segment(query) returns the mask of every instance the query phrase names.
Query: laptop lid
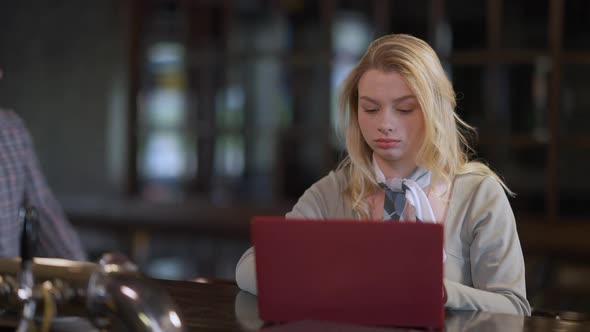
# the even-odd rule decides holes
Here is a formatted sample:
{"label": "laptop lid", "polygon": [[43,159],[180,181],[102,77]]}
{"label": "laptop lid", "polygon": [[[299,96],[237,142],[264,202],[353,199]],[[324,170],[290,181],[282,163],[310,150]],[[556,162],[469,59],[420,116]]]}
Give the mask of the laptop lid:
{"label": "laptop lid", "polygon": [[443,227],[439,224],[425,223],[336,220],[295,220],[282,217],[254,217],[251,224],[252,241],[255,248],[259,314],[261,319],[266,321],[323,320],[362,324],[425,327],[440,328],[444,324],[443,283]]}

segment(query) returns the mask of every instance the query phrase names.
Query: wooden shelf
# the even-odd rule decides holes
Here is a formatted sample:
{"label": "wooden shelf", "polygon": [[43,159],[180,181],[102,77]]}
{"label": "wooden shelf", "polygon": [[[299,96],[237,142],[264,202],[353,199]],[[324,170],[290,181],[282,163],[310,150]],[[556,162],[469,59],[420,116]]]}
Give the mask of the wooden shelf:
{"label": "wooden shelf", "polygon": [[549,57],[549,53],[548,50],[515,50],[507,49],[505,50],[484,50],[460,51],[453,53],[449,58],[450,63],[454,65],[479,65],[502,64],[534,64],[540,57]]}
{"label": "wooden shelf", "polygon": [[64,209],[74,225],[83,228],[89,228],[98,227],[103,229],[138,230],[148,230],[166,233],[177,233],[196,232],[202,234],[224,234],[232,236],[243,236],[248,234],[250,218],[256,215],[283,215],[290,210],[293,202],[276,203],[272,206],[250,203],[238,203],[216,204],[205,198],[196,198],[180,203],[157,203],[136,199],[122,199],[79,197],[59,197]]}
{"label": "wooden shelf", "polygon": [[590,51],[563,51],[562,56],[562,63],[567,64],[590,64]]}
{"label": "wooden shelf", "polygon": [[490,136],[480,136],[478,144],[479,146],[483,146],[501,143],[509,143],[511,148],[520,148],[541,147],[545,147],[549,144],[549,140],[544,138],[540,139],[535,137],[531,134],[512,134],[508,139],[504,138],[495,139]]}
{"label": "wooden shelf", "polygon": [[562,136],[559,140],[560,144],[577,148],[584,149],[590,149],[590,134],[575,134],[577,135]]}
{"label": "wooden shelf", "polygon": [[[521,50],[511,49],[492,51],[485,49],[480,50],[458,51],[452,54],[447,60],[454,65],[475,65],[504,64],[534,64],[539,58],[544,57],[550,60],[550,55],[549,50]],[[561,56],[561,63],[569,65],[574,64],[581,64],[585,65],[590,64],[590,51],[562,51]]]}
{"label": "wooden shelf", "polygon": [[590,219],[583,218],[573,219],[548,220],[548,222],[543,222],[544,217],[538,218],[533,216],[517,218],[517,226],[522,247],[526,255],[531,254],[550,256],[562,256],[584,258],[590,258],[590,241],[588,241],[588,234],[590,234]]}
{"label": "wooden shelf", "polygon": [[221,65],[225,66],[234,64],[242,66],[243,63],[256,62],[265,59],[269,59],[278,60],[279,62],[293,66],[310,67],[325,66],[333,61],[334,55],[331,51],[315,51],[306,52],[302,51],[278,50],[272,50],[260,51],[249,50],[243,51],[223,52],[219,51],[201,52],[189,55],[189,66],[193,68],[205,67],[209,67],[213,65]]}
{"label": "wooden shelf", "polygon": [[[509,140],[502,139],[496,140],[488,136],[480,136],[478,144],[480,146],[484,146],[501,143],[506,143],[510,144],[510,147],[519,149],[523,148],[546,147],[550,144],[551,138],[537,138],[532,134],[515,134],[510,136]],[[559,141],[560,145],[565,145],[576,148],[585,149],[590,149],[590,134],[574,134],[576,135],[560,136]]]}

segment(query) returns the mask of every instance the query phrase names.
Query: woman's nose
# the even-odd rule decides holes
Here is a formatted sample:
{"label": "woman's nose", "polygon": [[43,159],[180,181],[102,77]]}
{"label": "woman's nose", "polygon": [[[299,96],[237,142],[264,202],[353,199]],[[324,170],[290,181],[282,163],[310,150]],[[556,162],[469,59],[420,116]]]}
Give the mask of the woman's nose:
{"label": "woman's nose", "polygon": [[385,112],[381,112],[381,116],[377,119],[378,123],[378,130],[383,133],[385,134],[393,132],[395,120],[394,117],[395,115],[391,113],[393,112],[383,111]]}
{"label": "woman's nose", "polygon": [[384,134],[388,134],[394,131],[393,130],[392,128],[385,128],[381,127],[377,129]]}

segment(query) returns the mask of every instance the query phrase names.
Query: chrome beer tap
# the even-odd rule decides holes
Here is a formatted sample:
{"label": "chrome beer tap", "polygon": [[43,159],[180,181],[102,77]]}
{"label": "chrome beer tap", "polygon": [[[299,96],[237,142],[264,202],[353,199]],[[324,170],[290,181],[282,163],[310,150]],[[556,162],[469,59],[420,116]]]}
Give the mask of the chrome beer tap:
{"label": "chrome beer tap", "polygon": [[19,211],[18,215],[22,228],[21,235],[20,258],[0,258],[0,307],[7,313],[21,312],[16,332],[26,332],[41,320],[44,332],[49,330],[53,316],[57,311],[61,315],[89,318],[93,325],[102,330],[144,332],[180,332],[185,331],[177,306],[167,293],[154,281],[142,275],[134,264],[124,256],[115,254],[104,254],[99,263],[79,262],[53,258],[34,258],[38,240],[38,217],[35,209],[25,204]]}

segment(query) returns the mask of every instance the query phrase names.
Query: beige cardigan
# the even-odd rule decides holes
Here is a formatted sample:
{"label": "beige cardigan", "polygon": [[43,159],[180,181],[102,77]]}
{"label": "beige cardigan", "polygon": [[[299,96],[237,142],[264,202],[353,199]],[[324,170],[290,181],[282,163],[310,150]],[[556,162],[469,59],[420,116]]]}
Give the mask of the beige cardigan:
{"label": "beige cardigan", "polygon": [[[469,174],[456,176],[445,221],[444,249],[447,257],[444,263],[444,283],[447,294],[446,308],[458,310],[476,310],[524,315],[530,315],[530,306],[526,298],[525,277],[525,267],[512,209],[502,187],[493,177]],[[340,170],[329,174],[310,187],[299,200],[287,217],[308,219],[355,218],[353,211],[346,203],[342,194],[346,183],[346,178]],[[256,295],[255,258],[253,248],[249,248],[243,255],[237,265],[236,272],[236,280],[239,287]]]}

